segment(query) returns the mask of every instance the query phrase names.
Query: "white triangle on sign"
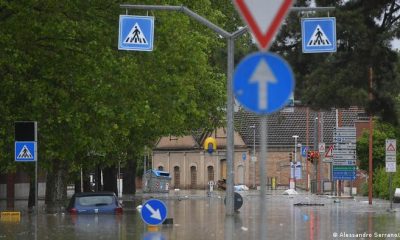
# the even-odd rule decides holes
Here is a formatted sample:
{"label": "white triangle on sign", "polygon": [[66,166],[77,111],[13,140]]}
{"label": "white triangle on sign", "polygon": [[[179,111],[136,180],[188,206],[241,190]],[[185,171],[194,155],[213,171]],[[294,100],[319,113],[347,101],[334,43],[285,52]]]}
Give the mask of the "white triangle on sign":
{"label": "white triangle on sign", "polygon": [[24,145],[17,157],[19,159],[31,159],[33,157],[28,148],[26,145]]}
{"label": "white triangle on sign", "polygon": [[135,23],[128,35],[125,39],[124,42],[126,44],[136,44],[147,45],[148,43],[148,42],[141,29],[138,23]]}
{"label": "white triangle on sign", "polygon": [[320,25],[317,25],[310,39],[307,43],[307,45],[308,47],[313,46],[331,46],[332,44],[330,40],[327,37]]}
{"label": "white triangle on sign", "polygon": [[248,25],[250,29],[257,41],[259,48],[264,49],[268,47],[270,43],[273,39],[283,20],[293,4],[293,0],[234,0],[234,3],[238,11],[241,15],[243,19]]}
{"label": "white triangle on sign", "polygon": [[334,145],[331,145],[325,155],[326,159],[327,158],[333,157],[333,153]]}
{"label": "white triangle on sign", "polygon": [[[266,34],[267,31],[270,23],[272,22],[276,14],[275,15],[271,14],[266,14],[265,9],[268,8],[268,12],[274,13],[278,13],[282,0],[269,0],[270,3],[271,2],[277,2],[277,4],[272,4],[268,3],[268,1],[250,0],[244,0],[244,1],[252,14],[254,20],[260,30],[262,34]],[[257,2],[261,2],[258,5]]]}

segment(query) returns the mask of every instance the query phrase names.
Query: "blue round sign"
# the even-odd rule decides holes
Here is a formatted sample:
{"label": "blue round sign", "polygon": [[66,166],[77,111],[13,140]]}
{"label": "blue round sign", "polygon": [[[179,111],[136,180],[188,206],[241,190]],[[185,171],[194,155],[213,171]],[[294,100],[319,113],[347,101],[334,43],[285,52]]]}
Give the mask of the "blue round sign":
{"label": "blue round sign", "polygon": [[295,82],[293,73],[288,63],[282,58],[275,54],[267,52],[258,52],[248,56],[242,60],[236,68],[233,78],[233,88],[236,99],[241,103],[244,108],[257,114],[269,114],[278,111],[287,105],[294,90]]}
{"label": "blue round sign", "polygon": [[164,202],[161,201],[157,199],[150,199],[144,203],[142,207],[141,214],[142,219],[146,224],[153,225],[158,225],[162,223],[163,223],[167,216],[167,208]]}

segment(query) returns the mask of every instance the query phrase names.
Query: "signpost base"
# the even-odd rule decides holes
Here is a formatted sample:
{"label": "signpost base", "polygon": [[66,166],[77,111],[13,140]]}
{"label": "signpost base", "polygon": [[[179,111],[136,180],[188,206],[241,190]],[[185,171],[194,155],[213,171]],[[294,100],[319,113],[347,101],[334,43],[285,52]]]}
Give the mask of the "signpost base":
{"label": "signpost base", "polygon": [[295,189],[295,184],[296,186],[295,179],[294,178],[290,178],[289,183],[289,189]]}

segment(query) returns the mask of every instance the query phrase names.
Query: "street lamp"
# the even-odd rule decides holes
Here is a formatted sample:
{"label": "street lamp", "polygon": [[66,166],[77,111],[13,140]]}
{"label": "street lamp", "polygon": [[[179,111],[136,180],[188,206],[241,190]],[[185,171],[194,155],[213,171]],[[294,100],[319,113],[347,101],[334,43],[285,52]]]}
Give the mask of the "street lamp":
{"label": "street lamp", "polygon": [[255,164],[256,160],[255,143],[256,136],[255,131],[255,125],[249,126],[251,130],[252,128],[253,130],[253,152],[252,156],[253,155],[251,159],[253,163],[253,188],[255,188],[255,179],[256,171]]}
{"label": "street lamp", "polygon": [[293,176],[294,182],[293,189],[296,189],[296,171],[295,173],[297,162],[297,138],[300,136],[296,135],[291,136],[295,139],[294,149],[294,153],[293,168]]}

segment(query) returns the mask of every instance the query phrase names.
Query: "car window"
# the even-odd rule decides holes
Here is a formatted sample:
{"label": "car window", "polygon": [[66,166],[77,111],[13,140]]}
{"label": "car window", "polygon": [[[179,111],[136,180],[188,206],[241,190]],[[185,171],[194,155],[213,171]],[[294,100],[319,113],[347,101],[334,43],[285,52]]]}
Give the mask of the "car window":
{"label": "car window", "polygon": [[113,196],[81,196],[83,197],[78,197],[76,200],[77,204],[83,206],[96,206],[105,205],[109,205],[113,203]]}

